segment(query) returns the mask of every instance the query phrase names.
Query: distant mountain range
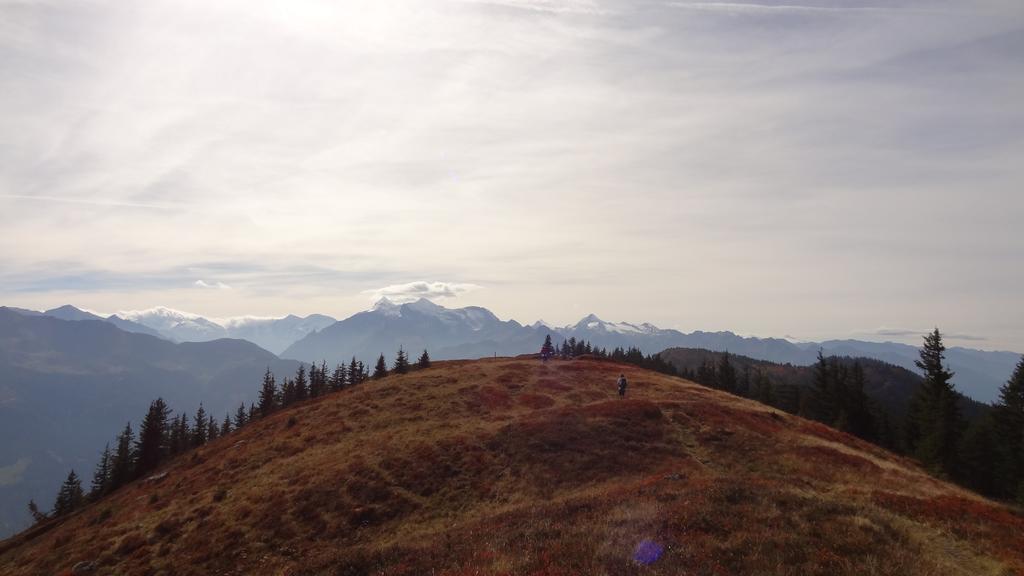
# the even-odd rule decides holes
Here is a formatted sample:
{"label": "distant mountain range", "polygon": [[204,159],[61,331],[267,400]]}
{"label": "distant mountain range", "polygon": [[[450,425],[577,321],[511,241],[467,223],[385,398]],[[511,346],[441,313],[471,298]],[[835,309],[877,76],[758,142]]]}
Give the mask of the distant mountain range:
{"label": "distant mountain range", "polygon": [[[33,497],[44,509],[50,506],[62,478],[73,467],[87,484],[100,451],[130,420],[136,428],[150,401],[161,395],[175,411],[193,414],[200,402],[219,421],[241,403],[255,401],[264,370],[268,367],[280,377],[293,374],[300,363],[282,359],[248,341],[223,339],[209,342],[178,344],[147,334],[126,331],[110,320],[88,318],[67,309],[32,314],[0,307],[0,439],[0,538],[26,526],[29,519],[26,504]],[[61,320],[58,315],[77,320]]]}
{"label": "distant mountain range", "polygon": [[[400,305],[383,297],[372,309],[339,321],[329,316],[317,314],[302,317],[291,315],[281,318],[244,317],[216,320],[163,307],[121,313],[104,318],[68,305],[42,312],[20,310],[27,314],[43,314],[67,320],[103,320],[128,331],[157,335],[175,342],[206,341],[222,338],[243,338],[283,357],[307,362],[325,360],[332,365],[355,357],[370,363],[382,353],[390,360],[401,345],[413,357],[426,348],[435,359],[460,359],[536,352],[547,333],[557,340],[575,338],[603,348],[636,347],[649,354],[675,347],[727,351],[747,357],[784,364],[807,365],[814,363],[819,348],[827,355],[875,358],[916,372],[917,347],[899,343],[838,340],[819,342],[793,342],[785,339],[744,337],[731,332],[682,332],[645,323],[609,322],[591,314],[568,326],[553,326],[540,321],[525,326],[513,320],[502,320],[486,308],[474,307],[451,309],[424,299]],[[1013,352],[995,352],[953,347],[947,350],[947,361],[956,374],[954,381],[964,394],[983,403],[997,400],[999,387],[1008,379],[1021,355]]]}
{"label": "distant mountain range", "polygon": [[41,312],[15,308],[11,309],[28,315],[43,315],[71,321],[86,320],[100,320],[109,322],[125,331],[148,334],[176,342],[200,342],[226,338],[242,339],[247,340],[275,354],[279,354],[290,345],[307,334],[333,324],[336,320],[328,316],[317,314],[302,317],[291,315],[281,318],[245,317],[230,318],[218,321],[211,320],[198,315],[162,307],[139,311],[129,311],[105,317],[68,305]]}
{"label": "distant mountain range", "polygon": [[[646,324],[606,322],[592,313],[573,325],[558,327],[539,322],[524,326],[513,320],[503,321],[486,309],[475,307],[449,309],[424,299],[400,305],[383,298],[372,309],[308,334],[283,351],[281,357],[310,361],[324,359],[333,364],[353,357],[373,359],[382,353],[390,359],[401,345],[414,357],[425,348],[436,359],[475,358],[494,355],[512,355],[536,352],[547,333],[557,340],[575,338],[603,348],[636,347],[649,354],[672,348],[690,348],[730,352],[751,358],[785,364],[807,365],[814,364],[819,348],[827,355],[873,358],[917,372],[914,362],[918,356],[918,347],[891,342],[879,343],[854,340],[796,343],[784,339],[743,337],[730,332],[682,332]],[[999,387],[1008,379],[1021,355],[1010,352],[992,352],[952,347],[947,350],[947,361],[956,374],[954,380],[961,392],[978,401],[991,402],[997,399]]]}

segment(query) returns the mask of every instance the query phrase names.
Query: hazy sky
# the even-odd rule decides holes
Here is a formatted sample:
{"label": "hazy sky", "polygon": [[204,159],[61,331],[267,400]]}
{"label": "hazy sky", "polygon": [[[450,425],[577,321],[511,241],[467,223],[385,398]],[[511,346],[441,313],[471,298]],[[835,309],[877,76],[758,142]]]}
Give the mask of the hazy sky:
{"label": "hazy sky", "polygon": [[341,317],[367,307],[374,296],[409,292],[395,286],[425,279],[444,305],[485,305],[504,318],[569,323],[592,311],[609,320],[648,321],[666,327],[812,339],[850,336],[918,342],[917,332],[937,325],[967,346],[1024,351],[1024,5],[1020,0],[707,2],[626,0],[190,1],[0,0],[0,304],[41,308],[71,303],[103,312],[164,305],[211,316],[325,313]]}

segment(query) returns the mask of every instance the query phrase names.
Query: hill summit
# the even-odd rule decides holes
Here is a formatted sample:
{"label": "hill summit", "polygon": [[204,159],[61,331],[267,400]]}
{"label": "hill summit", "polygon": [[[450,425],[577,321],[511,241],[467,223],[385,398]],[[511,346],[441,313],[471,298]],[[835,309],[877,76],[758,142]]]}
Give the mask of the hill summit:
{"label": "hill summit", "polygon": [[[408,574],[492,575],[647,574],[1017,574],[1024,570],[1024,516],[927,475],[912,462],[824,426],[684,380],[623,365],[589,359],[547,362],[522,357],[436,363],[432,368],[370,382],[283,410],[175,459],[159,471],[59,521],[39,526],[0,544],[0,572],[7,574],[61,574],[83,565],[97,574]],[[626,398],[617,398],[615,382],[621,372],[630,380]]]}

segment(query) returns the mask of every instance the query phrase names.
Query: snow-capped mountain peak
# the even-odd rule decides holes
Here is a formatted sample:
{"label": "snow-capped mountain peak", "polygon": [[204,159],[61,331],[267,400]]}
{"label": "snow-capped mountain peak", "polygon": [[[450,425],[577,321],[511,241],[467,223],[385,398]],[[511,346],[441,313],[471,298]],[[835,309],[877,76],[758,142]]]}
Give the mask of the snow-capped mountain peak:
{"label": "snow-capped mountain peak", "polygon": [[402,307],[408,308],[427,315],[437,316],[449,310],[448,309],[425,298],[421,298],[413,302],[404,304],[403,303]]}
{"label": "snow-capped mountain peak", "polygon": [[380,298],[373,306],[370,311],[380,313],[389,316],[401,316],[401,306],[395,303],[385,296]]}

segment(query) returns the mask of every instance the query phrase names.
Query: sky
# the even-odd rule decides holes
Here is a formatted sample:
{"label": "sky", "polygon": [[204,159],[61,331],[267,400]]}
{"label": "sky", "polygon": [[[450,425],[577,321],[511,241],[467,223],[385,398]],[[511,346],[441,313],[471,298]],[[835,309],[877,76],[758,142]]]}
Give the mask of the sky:
{"label": "sky", "polygon": [[503,318],[568,324],[591,312],[611,321],[651,322],[662,327],[815,340],[842,337],[920,342],[920,333],[938,325],[952,345],[1024,351],[1024,56],[1024,5],[1019,1],[798,0],[745,2],[613,0],[204,1],[0,0],[0,304],[41,309],[68,303],[99,311],[143,309],[161,305],[214,317],[324,313],[340,318],[369,307],[374,298],[430,296],[446,306],[484,305]]}

